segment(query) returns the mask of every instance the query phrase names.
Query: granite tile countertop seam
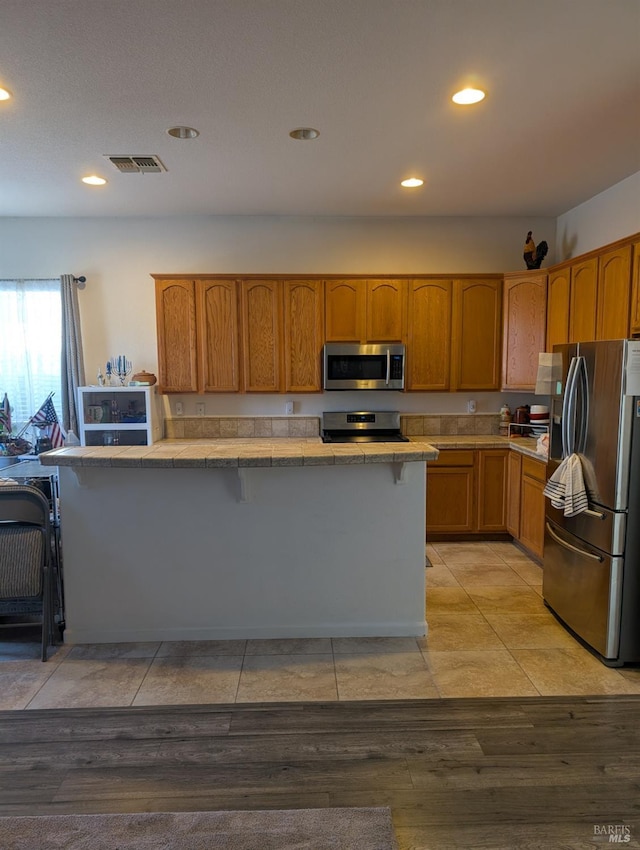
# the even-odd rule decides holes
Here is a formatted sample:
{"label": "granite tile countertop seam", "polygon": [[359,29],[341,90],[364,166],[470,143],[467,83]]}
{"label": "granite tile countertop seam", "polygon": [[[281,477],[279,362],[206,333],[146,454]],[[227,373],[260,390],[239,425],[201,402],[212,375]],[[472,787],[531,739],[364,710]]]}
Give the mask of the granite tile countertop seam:
{"label": "granite tile countertop seam", "polygon": [[419,462],[436,459],[439,451],[429,442],[415,438],[407,443],[346,444],[331,445],[322,443],[319,438],[278,438],[274,440],[255,438],[222,440],[163,440],[148,446],[78,447],[53,450],[41,455],[41,463],[46,466],[75,466],[101,468],[136,467],[145,468],[217,468],[238,467],[245,468],[305,466],[347,465],[387,462]]}

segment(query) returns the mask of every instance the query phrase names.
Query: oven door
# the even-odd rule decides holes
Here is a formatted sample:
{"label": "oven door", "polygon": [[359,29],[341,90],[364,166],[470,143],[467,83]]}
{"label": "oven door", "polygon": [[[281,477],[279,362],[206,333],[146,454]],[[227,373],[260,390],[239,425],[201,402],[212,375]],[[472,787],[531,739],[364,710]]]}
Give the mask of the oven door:
{"label": "oven door", "polygon": [[379,390],[404,390],[405,346],[401,344],[377,345],[369,345],[328,343],[324,347],[324,390],[351,390],[356,389]]}

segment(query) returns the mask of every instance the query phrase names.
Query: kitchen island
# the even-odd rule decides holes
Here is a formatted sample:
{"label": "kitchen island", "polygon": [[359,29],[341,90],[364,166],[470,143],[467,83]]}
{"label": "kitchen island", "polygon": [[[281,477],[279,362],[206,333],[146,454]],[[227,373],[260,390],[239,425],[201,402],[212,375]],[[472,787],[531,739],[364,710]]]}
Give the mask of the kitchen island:
{"label": "kitchen island", "polygon": [[41,455],[41,463],[59,468],[66,609],[65,643],[261,638],[422,635],[426,632],[424,558],[426,461],[437,458],[438,451],[426,442],[325,445],[317,438],[250,439],[167,440],[140,447],[63,448]]}

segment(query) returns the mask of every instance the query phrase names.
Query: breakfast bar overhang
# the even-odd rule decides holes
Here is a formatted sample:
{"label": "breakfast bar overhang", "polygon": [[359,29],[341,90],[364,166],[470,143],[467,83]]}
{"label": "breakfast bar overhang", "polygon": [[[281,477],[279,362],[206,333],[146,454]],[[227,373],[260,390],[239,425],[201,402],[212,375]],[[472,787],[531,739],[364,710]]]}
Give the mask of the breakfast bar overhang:
{"label": "breakfast bar overhang", "polygon": [[426,442],[328,446],[317,440],[254,440],[162,441],[150,446],[58,449],[41,456],[42,464],[58,466],[63,537],[66,620],[65,643],[262,638],[373,636],[417,636],[425,634],[425,497],[426,461],[437,458],[438,451]]}

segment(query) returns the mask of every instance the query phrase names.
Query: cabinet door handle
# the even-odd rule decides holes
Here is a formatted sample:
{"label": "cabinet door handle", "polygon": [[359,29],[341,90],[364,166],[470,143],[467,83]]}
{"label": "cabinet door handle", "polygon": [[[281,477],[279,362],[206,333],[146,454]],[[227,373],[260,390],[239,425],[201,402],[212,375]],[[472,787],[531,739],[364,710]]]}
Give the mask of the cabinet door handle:
{"label": "cabinet door handle", "polygon": [[601,556],[597,555],[572,545],[561,538],[553,531],[548,522],[546,522],[546,528],[548,533],[559,545],[582,556],[601,562],[604,560]]}

